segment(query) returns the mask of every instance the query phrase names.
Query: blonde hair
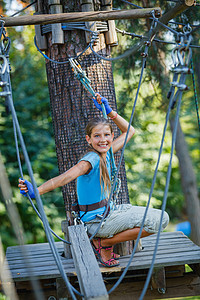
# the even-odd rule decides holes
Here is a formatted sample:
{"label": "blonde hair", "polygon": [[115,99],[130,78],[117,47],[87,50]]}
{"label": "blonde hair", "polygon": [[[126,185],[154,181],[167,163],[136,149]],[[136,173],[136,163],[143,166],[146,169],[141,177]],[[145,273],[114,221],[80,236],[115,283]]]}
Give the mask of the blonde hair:
{"label": "blonde hair", "polygon": [[[108,193],[109,193],[111,187],[111,183],[107,167],[106,162],[100,153],[91,146],[93,145],[89,145],[88,151],[94,152],[98,154],[100,158],[100,162],[99,166],[100,170],[100,184],[103,191],[103,185],[104,187],[104,191]],[[92,131],[96,126],[101,124],[105,126],[109,126],[111,131],[111,133],[113,133],[113,129],[111,125],[108,121],[107,119],[99,117],[96,118],[91,120],[90,120],[86,127],[85,132],[86,130],[86,136],[87,134],[90,138],[91,137]],[[103,180],[103,184],[102,186],[102,182]]]}

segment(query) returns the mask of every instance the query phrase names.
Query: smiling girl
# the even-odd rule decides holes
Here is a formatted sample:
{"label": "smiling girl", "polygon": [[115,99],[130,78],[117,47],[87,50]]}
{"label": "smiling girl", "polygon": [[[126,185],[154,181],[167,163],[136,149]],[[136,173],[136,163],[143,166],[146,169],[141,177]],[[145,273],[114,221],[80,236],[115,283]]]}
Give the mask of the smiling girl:
{"label": "smiling girl", "polygon": [[[38,188],[39,194],[43,194],[65,185],[77,178],[77,194],[81,220],[86,224],[89,235],[92,235],[96,230],[103,214],[105,212],[111,186],[110,180],[111,176],[111,161],[109,149],[112,147],[114,154],[123,147],[128,128],[129,123],[109,107],[108,100],[96,93],[96,99],[93,99],[96,106],[100,111],[102,102],[104,103],[107,115],[110,117],[121,131],[121,135],[115,139],[111,124],[105,118],[97,118],[89,122],[86,128],[86,137],[89,147],[87,154],[83,156],[77,164],[62,174],[47,181]],[[136,240],[138,235],[145,211],[145,207],[139,207],[128,204],[117,205],[115,208],[110,207],[109,212],[91,243],[97,258],[103,266],[112,267],[120,264],[118,260],[119,256],[113,252],[113,246],[118,243],[132,240]],[[141,237],[145,237],[158,231],[161,213],[161,210],[149,208],[145,221]],[[20,191],[24,196],[28,191],[31,198],[35,197],[32,184],[26,180],[19,179],[19,185]],[[166,227],[169,221],[166,211],[162,221],[162,230]],[[130,126],[127,142],[131,139],[135,132],[134,128]]]}

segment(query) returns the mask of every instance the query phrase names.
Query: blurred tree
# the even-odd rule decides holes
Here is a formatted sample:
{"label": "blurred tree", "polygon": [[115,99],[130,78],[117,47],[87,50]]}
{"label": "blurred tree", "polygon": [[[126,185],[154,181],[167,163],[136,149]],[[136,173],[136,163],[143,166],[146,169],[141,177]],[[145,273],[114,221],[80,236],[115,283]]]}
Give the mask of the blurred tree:
{"label": "blurred tree", "polygon": [[[161,43],[153,43],[152,47],[150,48],[149,59],[147,63],[147,74],[145,82],[150,83],[155,89],[156,93],[154,97],[149,95],[149,93],[146,95],[142,92],[144,103],[143,109],[149,107],[160,110],[163,113],[166,109],[166,105],[168,101],[166,98],[166,87],[170,87],[169,62],[169,54],[170,50],[169,46]],[[181,127],[179,127],[177,137],[176,150],[179,161],[181,173],[180,173],[184,196],[186,201],[186,205],[187,215],[192,226],[192,232],[191,236],[194,242],[200,245],[200,221],[199,217],[200,209],[200,204],[198,194],[197,180],[193,168],[197,164],[191,162],[189,154],[186,150],[187,148],[183,147],[184,139],[182,134]],[[173,20],[187,24],[192,24],[199,20],[199,14],[197,8],[191,8]],[[118,61],[115,65],[119,65],[122,72],[126,79],[130,81],[130,77],[132,74],[132,68],[137,69],[139,63],[132,57],[123,64]],[[185,115],[187,109],[187,116],[191,115],[190,122],[194,124],[194,104],[192,112],[190,107],[186,108],[184,105]],[[157,34],[157,38],[162,38],[173,40],[168,31],[168,34],[161,32]],[[170,3],[165,1],[160,1],[160,5],[164,11],[169,9]],[[142,1],[142,5],[145,7],[154,6],[156,1]],[[199,35],[197,30],[194,35],[194,43],[198,44]],[[127,27],[125,30],[132,32],[133,23],[131,27],[130,22],[126,22]],[[141,23],[138,27],[134,22],[134,33],[138,33],[140,29]],[[150,29],[150,21],[146,20],[146,26],[143,26],[143,33],[146,28]],[[177,31],[182,30],[183,25],[173,25]],[[194,160],[199,166],[199,161],[197,161],[198,156],[196,154],[192,156]],[[132,93],[135,87],[133,84],[133,88],[126,89],[126,92]],[[198,141],[196,141],[196,152],[199,150]],[[188,85],[191,86],[191,78],[190,81],[188,79]],[[190,178],[190,183],[188,189],[188,178]],[[127,45],[127,43],[132,44],[130,40],[124,44]],[[191,102],[191,92],[188,100]],[[171,123],[173,123],[173,115],[172,113]],[[187,159],[187,164],[188,168],[186,168],[185,162]],[[172,179],[172,184],[176,182]],[[193,135],[196,133],[194,128]],[[197,58],[195,57],[194,61],[196,62]],[[171,197],[175,197],[173,193]],[[199,174],[197,174],[198,178]],[[124,30],[124,23],[123,28]],[[169,197],[170,199],[170,192]]]}

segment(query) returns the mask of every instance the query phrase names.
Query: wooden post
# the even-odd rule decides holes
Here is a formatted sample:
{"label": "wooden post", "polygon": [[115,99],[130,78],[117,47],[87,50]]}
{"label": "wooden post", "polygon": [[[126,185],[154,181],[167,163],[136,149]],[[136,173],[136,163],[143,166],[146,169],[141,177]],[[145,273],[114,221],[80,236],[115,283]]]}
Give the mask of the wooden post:
{"label": "wooden post", "polygon": [[71,226],[67,229],[69,229],[69,234],[71,245],[72,253],[79,283],[81,292],[84,296],[84,300],[97,299],[99,300],[108,299],[108,295],[102,276],[101,272],[90,243],[84,227],[83,225],[77,225],[75,226]]}
{"label": "wooden post", "polygon": [[[38,47],[41,51],[47,50],[47,43],[46,36],[44,35],[42,35],[41,30],[41,25],[35,25],[35,32],[36,40]],[[38,12],[34,13],[34,15],[39,15],[40,13],[41,12]]]}
{"label": "wooden post", "polygon": [[[81,0],[81,8],[83,12],[85,12],[94,11],[93,0]],[[96,22],[94,21],[92,22],[85,22],[85,24],[86,28],[92,30],[92,31],[96,31]],[[89,32],[85,31],[86,43],[90,43],[92,34]]]}
{"label": "wooden post", "polygon": [[[62,24],[60,23],[55,23],[57,24],[52,24],[52,44],[64,44],[64,34],[62,28]],[[63,13],[63,9],[61,3],[60,5],[60,0],[48,0],[49,5],[50,9],[50,13],[53,14],[59,14]]]}
{"label": "wooden post", "polygon": [[[47,49],[47,40],[45,35],[42,35],[41,30],[41,25],[35,25],[35,31],[36,41],[38,46],[41,51],[43,51]],[[42,13],[41,1],[39,0],[37,2],[37,12],[33,14],[36,15],[41,15]]]}
{"label": "wooden post", "polygon": [[159,268],[154,268],[152,277],[151,281],[152,287],[153,289],[157,289],[160,294],[164,294],[166,290],[165,272],[165,268],[163,267],[157,267]]}
{"label": "wooden post", "polygon": [[[106,44],[109,45],[113,46],[117,46],[118,45],[118,41],[115,26],[115,21],[113,20],[108,20],[108,32],[105,33]],[[112,0],[102,0],[102,10],[104,11],[108,11],[112,10]]]}
{"label": "wooden post", "polygon": [[[61,223],[61,227],[63,234],[64,232],[64,237],[66,241],[69,241],[68,223],[68,221],[64,220]],[[72,255],[70,245],[66,243],[64,243],[64,252],[65,258],[72,258]]]}

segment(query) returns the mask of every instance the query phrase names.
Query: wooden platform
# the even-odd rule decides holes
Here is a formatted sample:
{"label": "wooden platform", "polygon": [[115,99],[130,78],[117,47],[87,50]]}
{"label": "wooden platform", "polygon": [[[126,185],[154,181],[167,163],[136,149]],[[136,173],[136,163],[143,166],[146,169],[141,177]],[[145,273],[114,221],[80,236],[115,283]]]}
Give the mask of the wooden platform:
{"label": "wooden platform", "polygon": [[[157,270],[161,271],[160,275],[156,271],[154,280],[151,284],[157,292],[157,287],[159,290],[159,278],[156,279],[156,275],[161,278],[161,288],[166,279],[166,289],[165,294],[155,294],[153,299],[160,298],[184,296],[200,295],[200,248],[189,240],[182,232],[174,232],[172,233],[162,233],[160,238],[158,250],[154,267]],[[23,254],[19,246],[8,247],[6,254],[12,277],[18,287],[23,283],[30,281],[30,272],[33,277],[42,280],[49,280],[53,282],[61,277],[58,270],[49,246],[47,243],[40,244],[26,245],[25,244]],[[152,256],[157,235],[153,235],[142,239],[143,250],[135,254],[135,255],[125,279],[118,289],[111,294],[109,299],[117,299],[122,291],[124,296],[123,286],[127,285],[126,289],[127,299],[136,299],[133,295],[139,296],[143,286],[146,275],[151,264]],[[100,269],[109,290],[111,283],[117,279],[126,266],[130,256],[124,256],[120,258],[120,266],[113,268],[107,268],[101,267]],[[64,249],[62,242],[56,242],[56,246],[61,256],[62,262],[66,273],[71,279],[76,280],[76,272],[73,260],[62,257]],[[185,265],[190,265],[194,271],[190,273],[185,273]],[[149,287],[145,299],[151,299],[153,291]],[[169,293],[173,286],[174,295]],[[26,254],[26,260],[22,257]],[[168,278],[172,279],[170,284]],[[133,284],[137,281],[139,284]]]}

